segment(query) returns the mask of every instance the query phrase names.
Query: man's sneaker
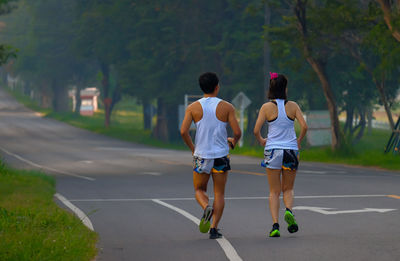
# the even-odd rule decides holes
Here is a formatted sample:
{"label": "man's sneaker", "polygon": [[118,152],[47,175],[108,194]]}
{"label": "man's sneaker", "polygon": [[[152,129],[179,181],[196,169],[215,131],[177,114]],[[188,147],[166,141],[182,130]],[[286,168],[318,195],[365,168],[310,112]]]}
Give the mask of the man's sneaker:
{"label": "man's sneaker", "polygon": [[211,228],[209,233],[209,235],[210,233],[209,238],[212,239],[222,238],[223,236],[220,232],[219,234],[219,229],[213,228]]}
{"label": "man's sneaker", "polygon": [[280,237],[279,225],[278,223],[274,223],[272,229],[269,234],[269,237]]}
{"label": "man's sneaker", "polygon": [[207,206],[204,210],[204,211],[203,215],[199,224],[199,228],[200,232],[205,233],[207,233],[210,229],[211,224],[210,223],[211,218],[213,213],[213,209],[211,206]]}
{"label": "man's sneaker", "polygon": [[297,224],[293,214],[291,210],[287,208],[284,217],[285,220],[288,224],[288,229],[289,233],[294,233],[298,231],[298,224]]}

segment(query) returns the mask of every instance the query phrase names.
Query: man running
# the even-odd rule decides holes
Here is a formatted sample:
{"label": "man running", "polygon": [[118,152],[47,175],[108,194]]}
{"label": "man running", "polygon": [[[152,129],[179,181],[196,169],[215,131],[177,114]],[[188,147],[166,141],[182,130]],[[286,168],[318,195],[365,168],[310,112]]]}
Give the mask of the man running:
{"label": "man running", "polygon": [[[234,105],[217,98],[218,93],[220,89],[218,76],[214,73],[209,72],[202,74],[199,78],[199,84],[204,94],[204,97],[189,105],[186,110],[184,119],[181,126],[181,134],[184,141],[193,153],[193,181],[196,199],[204,211],[199,226],[199,230],[203,233],[209,232],[210,239],[215,239],[223,236],[218,230],[218,224],[221,218],[224,208],[225,201],[224,200],[225,186],[227,179],[228,170],[230,170],[229,150],[229,146],[233,149],[241,136],[241,131],[236,118]],[[211,173],[214,185],[214,200],[212,208],[209,204],[209,199],[207,193],[207,185]],[[197,128],[194,145],[189,134],[189,129],[193,120]],[[231,126],[234,136],[233,138],[227,136],[227,122]],[[209,223],[212,217],[212,224]]]}

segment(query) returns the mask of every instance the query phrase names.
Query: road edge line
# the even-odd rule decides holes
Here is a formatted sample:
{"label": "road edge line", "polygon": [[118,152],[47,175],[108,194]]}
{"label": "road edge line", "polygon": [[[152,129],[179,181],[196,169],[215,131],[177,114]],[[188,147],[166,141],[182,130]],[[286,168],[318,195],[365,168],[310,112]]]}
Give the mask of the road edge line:
{"label": "road edge line", "polygon": [[79,218],[86,227],[93,231],[94,231],[94,227],[93,227],[92,223],[87,215],[81,210],[73,204],[67,199],[65,197],[58,193],[55,193],[54,196],[59,200],[66,206],[73,211],[75,215]]}
{"label": "road edge line", "polygon": [[[242,259],[238,254],[237,252],[228,240],[223,236],[222,238],[216,239],[216,240],[220,246],[223,250],[228,259],[232,261],[242,261]],[[184,210],[167,203],[164,202],[158,199],[152,199],[152,201],[163,206],[175,211],[176,212],[182,215],[187,218],[193,222],[197,225],[199,224],[200,220]]]}
{"label": "road edge line", "polygon": [[0,146],[0,150],[1,150],[7,154],[16,158],[21,161],[26,163],[30,165],[41,169],[45,169],[50,171],[62,174],[69,176],[73,176],[74,177],[83,179],[91,181],[95,181],[95,179],[93,178],[88,177],[75,174],[67,172],[62,171],[48,167],[35,163],[18,155],[11,152],[1,147]]}

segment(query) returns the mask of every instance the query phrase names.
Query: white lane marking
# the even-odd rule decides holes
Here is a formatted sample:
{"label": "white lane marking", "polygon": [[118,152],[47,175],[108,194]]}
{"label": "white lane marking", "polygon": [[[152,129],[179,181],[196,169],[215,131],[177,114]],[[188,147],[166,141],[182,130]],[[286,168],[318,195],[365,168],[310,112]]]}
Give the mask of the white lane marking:
{"label": "white lane marking", "polygon": [[[331,198],[362,198],[385,197],[389,197],[389,195],[321,195],[317,196],[296,196],[293,198],[302,199],[310,199]],[[149,198],[118,198],[112,199],[70,199],[71,202],[121,202],[128,201],[126,202],[137,201],[152,201],[155,199]],[[268,199],[268,197],[226,197],[225,200],[264,200]],[[196,199],[194,198],[160,198],[157,200],[168,201],[191,201]],[[210,199],[214,199],[211,196]]]}
{"label": "white lane marking", "polygon": [[74,205],[63,196],[61,194],[57,193],[54,196],[58,199],[65,205],[74,212],[79,219],[83,222],[83,224],[91,230],[94,231],[93,225],[87,215],[81,210]]}
{"label": "white lane marking", "polygon": [[307,206],[297,206],[292,208],[295,210],[307,210],[318,213],[328,215],[343,214],[360,213],[369,212],[373,212],[384,213],[396,210],[398,209],[384,209],[368,208],[353,210],[352,210],[332,211],[332,208],[313,207]]}
{"label": "white lane marking", "polygon": [[12,156],[20,160],[21,161],[26,163],[30,165],[38,168],[47,170],[53,172],[59,173],[65,175],[72,176],[74,177],[92,181],[96,180],[93,178],[88,177],[79,175],[64,171],[62,171],[49,167],[44,166],[33,162],[24,158],[5,149],[1,147],[0,146],[0,150],[1,150],[7,154]]}
{"label": "white lane marking", "polygon": [[83,161],[78,161],[78,163],[82,163],[91,164],[93,163],[93,161],[87,160],[81,160]]}
{"label": "white lane marking", "polygon": [[159,172],[143,172],[138,174],[143,175],[149,175],[156,176],[160,176],[163,174]]}
{"label": "white lane marking", "polygon": [[[222,248],[226,255],[229,260],[234,261],[242,261],[241,257],[238,255],[236,251],[230,243],[225,237],[221,237],[223,238],[216,239],[220,246]],[[181,209],[157,199],[153,199],[152,201],[163,206],[173,210],[177,212],[187,218],[193,222],[197,225],[199,224],[200,220],[189,213]]]}
{"label": "white lane marking", "polygon": [[317,174],[325,174],[328,172],[326,171],[320,171],[304,170],[299,170],[296,172],[300,173],[304,173]]}

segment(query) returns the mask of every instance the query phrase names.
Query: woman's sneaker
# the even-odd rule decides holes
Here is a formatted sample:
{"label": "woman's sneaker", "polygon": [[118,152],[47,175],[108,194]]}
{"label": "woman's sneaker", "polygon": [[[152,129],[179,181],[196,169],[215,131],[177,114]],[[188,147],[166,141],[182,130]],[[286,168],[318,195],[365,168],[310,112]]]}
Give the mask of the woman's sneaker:
{"label": "woman's sneaker", "polygon": [[210,233],[209,238],[212,239],[222,238],[223,236],[220,232],[219,234],[219,229],[213,228],[211,228],[209,233],[209,235]]}
{"label": "woman's sneaker", "polygon": [[210,229],[211,224],[210,223],[211,218],[213,213],[213,209],[211,206],[207,206],[204,210],[204,212],[199,224],[199,228],[200,232],[205,233],[207,233]]}
{"label": "woman's sneaker", "polygon": [[291,210],[287,208],[284,217],[285,220],[288,224],[288,229],[289,233],[294,233],[298,231],[298,224],[297,224],[293,214]]}
{"label": "woman's sneaker", "polygon": [[274,223],[272,229],[269,234],[269,237],[280,237],[279,225],[278,223]]}

